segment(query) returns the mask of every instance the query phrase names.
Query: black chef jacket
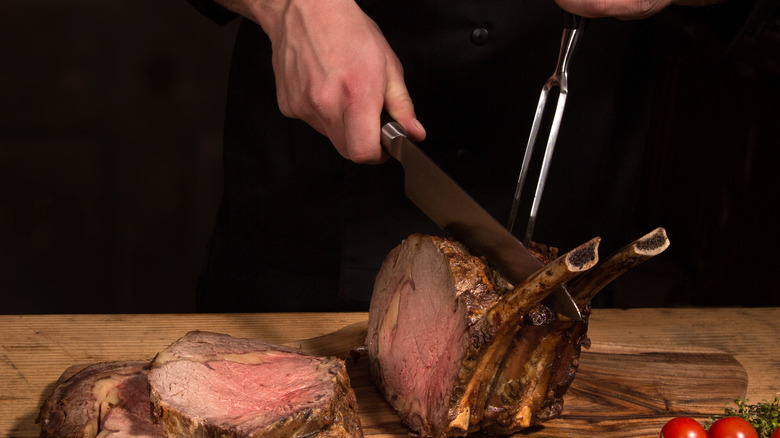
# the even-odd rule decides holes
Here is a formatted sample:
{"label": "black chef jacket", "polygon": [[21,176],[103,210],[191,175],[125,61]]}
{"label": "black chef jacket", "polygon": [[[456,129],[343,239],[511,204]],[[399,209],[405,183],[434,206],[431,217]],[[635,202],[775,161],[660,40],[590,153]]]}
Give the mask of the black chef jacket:
{"label": "black chef jacket", "polygon": [[[411,233],[443,233],[404,197],[402,167],[393,160],[381,165],[359,165],[341,158],[327,139],[301,121],[285,118],[277,108],[270,42],[260,27],[244,19],[239,28],[230,73],[224,141],[224,195],[198,289],[198,310],[214,312],[271,311],[367,310],[375,276],[385,255]],[[554,70],[561,38],[562,11],[551,1],[497,0],[398,1],[394,0],[366,0],[357,2],[377,22],[404,66],[406,83],[428,137],[420,146],[501,223],[506,222],[541,86]],[[646,125],[648,55],[643,53],[641,23],[604,19],[590,22],[571,66],[569,99],[533,239],[567,250],[597,235],[604,237],[602,248],[621,246],[640,236],[631,221]],[[217,21],[228,21],[232,15],[209,2],[192,2]],[[535,183],[534,174],[529,178],[520,217],[527,213]],[[526,225],[521,217],[514,230],[522,234]],[[544,137],[536,150],[544,150]]]}

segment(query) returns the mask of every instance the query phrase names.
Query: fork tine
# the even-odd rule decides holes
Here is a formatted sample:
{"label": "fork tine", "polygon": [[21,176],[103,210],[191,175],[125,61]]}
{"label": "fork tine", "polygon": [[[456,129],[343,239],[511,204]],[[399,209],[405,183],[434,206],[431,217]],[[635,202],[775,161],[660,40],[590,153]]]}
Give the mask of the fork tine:
{"label": "fork tine", "polygon": [[507,227],[510,232],[512,232],[516,217],[520,198],[527,175],[529,170],[531,158],[543,117],[544,110],[546,106],[547,97],[551,88],[549,80],[543,87],[541,92],[532,126],[521,167],[511,209]]}
{"label": "fork tine", "polygon": [[523,239],[524,245],[528,246],[530,242],[535,225],[539,207],[544,189],[558,134],[562,117],[564,112],[567,95],[567,91],[562,88],[558,97],[558,100],[543,158],[539,177],[534,195],[525,235]]}
{"label": "fork tine", "polygon": [[585,19],[564,11],[564,26],[558,60],[554,73],[544,84],[537,107],[525,152],[513,200],[507,227],[511,233],[513,228],[523,187],[529,171],[531,158],[551,89],[556,87],[560,88],[554,116],[550,129],[529,217],[523,243],[527,246],[530,242],[535,225],[539,207],[559,130],[568,92],[568,66],[585,25]]}

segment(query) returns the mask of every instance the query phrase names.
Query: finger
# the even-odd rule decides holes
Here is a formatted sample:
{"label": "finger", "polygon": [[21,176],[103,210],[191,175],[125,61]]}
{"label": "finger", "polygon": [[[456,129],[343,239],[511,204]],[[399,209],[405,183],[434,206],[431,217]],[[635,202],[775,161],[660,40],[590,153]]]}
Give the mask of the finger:
{"label": "finger", "polygon": [[380,144],[380,115],[382,107],[382,99],[375,98],[356,101],[352,104],[346,106],[343,115],[343,129],[346,153],[345,157],[357,163],[378,164],[387,160],[388,156]]}
{"label": "finger", "polygon": [[556,0],[560,7],[571,13],[582,16],[594,18],[601,17],[614,17],[626,19],[638,19],[648,17],[660,11],[670,4],[671,0]]}
{"label": "finger", "polygon": [[404,80],[403,71],[400,62],[396,57],[387,61],[387,80],[384,99],[384,107],[388,114],[403,127],[411,138],[416,141],[423,141],[427,133],[421,123],[417,120],[412,100],[410,96]]}
{"label": "finger", "polygon": [[345,137],[345,131],[342,123],[337,124],[339,125],[330,125],[328,129],[316,129],[321,133],[330,139],[331,142],[342,157],[350,160],[349,151],[347,147],[347,143]]}

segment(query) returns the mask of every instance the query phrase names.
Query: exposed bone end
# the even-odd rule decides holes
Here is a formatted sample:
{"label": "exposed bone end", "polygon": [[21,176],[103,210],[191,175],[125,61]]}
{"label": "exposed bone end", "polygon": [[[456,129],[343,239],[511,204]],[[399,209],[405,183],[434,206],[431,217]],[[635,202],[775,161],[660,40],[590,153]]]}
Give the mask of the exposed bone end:
{"label": "exposed bone end", "polygon": [[512,315],[525,313],[540,303],[554,290],[594,266],[598,261],[598,247],[601,239],[597,237],[569,251],[543,267],[516,286],[513,292],[505,297],[492,311],[504,314],[502,320],[511,320]]}
{"label": "exposed bone end", "polygon": [[659,227],[636,241],[633,243],[633,247],[637,254],[642,254],[651,257],[661,253],[671,244],[664,228]]}
{"label": "exposed bone end", "polygon": [[470,406],[463,404],[463,408],[459,412],[454,420],[453,420],[447,425],[446,430],[451,431],[468,431],[471,426],[470,421]]}
{"label": "exposed bone end", "polygon": [[567,269],[572,272],[581,272],[592,268],[598,261],[598,249],[601,239],[600,237],[596,237],[565,254],[565,261],[567,265]]}
{"label": "exposed bone end", "polygon": [[620,275],[637,266],[648,259],[657,255],[664,251],[671,244],[664,228],[659,227],[619,250],[598,266],[590,270],[567,284],[567,289],[574,299],[576,304],[581,307],[591,300],[598,292]]}
{"label": "exposed bone end", "polygon": [[522,320],[522,316],[540,303],[552,292],[566,283],[594,266],[598,261],[598,247],[601,239],[597,237],[573,249],[544,266],[516,286],[512,292],[504,296],[488,313],[489,320],[494,322],[495,327],[504,326],[514,329]]}

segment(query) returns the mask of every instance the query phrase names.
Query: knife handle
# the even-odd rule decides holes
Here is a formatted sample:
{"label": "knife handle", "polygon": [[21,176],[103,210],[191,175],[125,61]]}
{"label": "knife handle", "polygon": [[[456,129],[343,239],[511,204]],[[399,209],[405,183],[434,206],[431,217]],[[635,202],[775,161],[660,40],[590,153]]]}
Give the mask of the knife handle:
{"label": "knife handle", "polygon": [[400,137],[407,137],[406,133],[399,123],[395,122],[387,115],[387,121],[383,120],[381,131],[381,144],[390,155],[398,161],[402,161],[401,158],[402,149],[399,143],[394,140]]}

